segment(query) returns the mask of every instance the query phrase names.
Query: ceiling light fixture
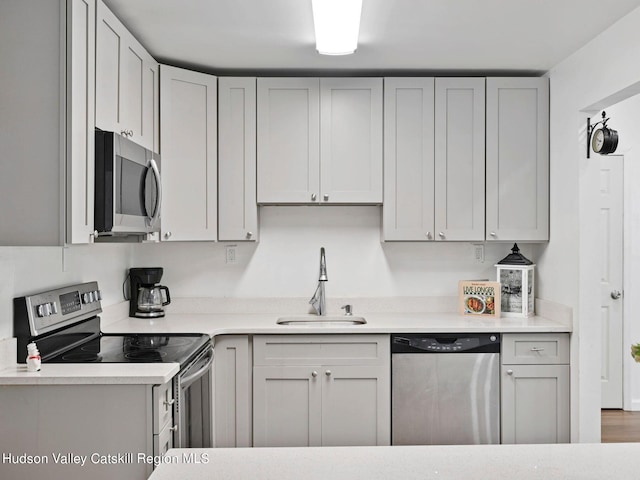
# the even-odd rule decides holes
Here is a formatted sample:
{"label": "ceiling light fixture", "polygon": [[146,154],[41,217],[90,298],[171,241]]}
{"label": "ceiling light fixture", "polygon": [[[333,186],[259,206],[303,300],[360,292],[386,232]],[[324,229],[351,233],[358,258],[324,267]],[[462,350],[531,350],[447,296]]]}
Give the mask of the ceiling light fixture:
{"label": "ceiling light fixture", "polygon": [[316,41],[316,48],[319,53],[325,55],[345,55],[354,53],[357,47],[362,4],[362,0],[312,0],[312,4]]}

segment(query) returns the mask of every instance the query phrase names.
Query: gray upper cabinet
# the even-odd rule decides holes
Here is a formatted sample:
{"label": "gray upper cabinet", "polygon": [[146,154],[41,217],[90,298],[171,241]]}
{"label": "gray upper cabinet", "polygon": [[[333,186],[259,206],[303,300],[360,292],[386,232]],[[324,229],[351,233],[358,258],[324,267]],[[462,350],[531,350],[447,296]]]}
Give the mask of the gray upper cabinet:
{"label": "gray upper cabinet", "polygon": [[450,240],[483,241],[485,237],[485,78],[437,78],[435,82],[435,231],[437,240]]}
{"label": "gray upper cabinet", "polygon": [[234,241],[241,240],[258,241],[258,210],[256,202],[256,77],[219,77],[218,82],[218,172],[218,237],[220,241]]}
{"label": "gray upper cabinet", "polygon": [[183,69],[161,65],[161,165],[163,194],[161,240],[166,241],[186,241],[217,240],[217,77]]}
{"label": "gray upper cabinet", "polygon": [[487,201],[486,224],[486,239],[490,241],[546,241],[549,237],[549,88],[548,77],[536,78],[487,78],[487,95],[486,195]]}
{"label": "gray upper cabinet", "polygon": [[69,0],[37,3],[14,1],[0,1],[0,43],[7,48],[0,48],[0,83],[4,92],[0,97],[0,141],[3,159],[0,163],[0,187],[4,200],[0,204],[0,246],[55,246],[67,243],[89,243],[92,239],[93,226],[94,138],[95,22],[95,0]]}
{"label": "gray upper cabinet", "polygon": [[383,132],[382,99],[383,84],[381,78],[321,78],[320,83],[321,116],[320,129],[320,185],[321,203],[366,204],[382,204],[382,138]]}
{"label": "gray upper cabinet", "polygon": [[263,204],[378,204],[382,202],[382,79],[359,78],[261,78],[257,82],[257,202]]}
{"label": "gray upper cabinet", "polygon": [[97,1],[96,38],[96,107],[95,121],[98,128],[123,134],[135,142],[151,150],[158,151],[158,90],[159,86],[158,64],[101,0]]}
{"label": "gray upper cabinet", "polygon": [[258,78],[257,84],[257,203],[317,203],[319,191],[319,82],[317,78]]}
{"label": "gray upper cabinet", "polygon": [[427,241],[434,240],[434,78],[384,78],[384,189],[383,220],[383,240]]}

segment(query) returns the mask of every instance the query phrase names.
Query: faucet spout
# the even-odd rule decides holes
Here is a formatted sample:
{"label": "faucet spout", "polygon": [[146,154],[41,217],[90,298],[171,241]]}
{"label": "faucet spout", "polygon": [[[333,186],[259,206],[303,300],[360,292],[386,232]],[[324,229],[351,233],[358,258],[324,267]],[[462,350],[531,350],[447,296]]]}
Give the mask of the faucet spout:
{"label": "faucet spout", "polygon": [[319,278],[319,282],[324,282],[328,281],[326,266],[325,251],[324,247],[321,247],[320,254],[320,263]]}
{"label": "faucet spout", "polygon": [[325,296],[325,284],[328,280],[326,266],[325,251],[324,247],[321,247],[320,254],[320,267],[318,285],[314,294],[308,303],[310,303],[318,316],[326,315]]}

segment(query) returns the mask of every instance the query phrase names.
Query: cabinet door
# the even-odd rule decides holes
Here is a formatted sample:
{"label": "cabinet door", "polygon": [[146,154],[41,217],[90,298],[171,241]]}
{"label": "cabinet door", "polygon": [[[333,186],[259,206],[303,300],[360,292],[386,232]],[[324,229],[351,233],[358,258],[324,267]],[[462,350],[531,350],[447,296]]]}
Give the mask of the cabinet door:
{"label": "cabinet door", "polygon": [[94,0],[70,0],[67,12],[67,56],[70,60],[67,64],[67,101],[68,105],[67,152],[67,231],[66,242],[73,244],[90,243],[94,229],[94,188],[95,166],[94,132],[95,102],[95,13],[96,4]]}
{"label": "cabinet door", "polygon": [[253,368],[253,387],[254,397],[253,412],[254,426],[253,433],[254,447],[307,446],[321,446],[321,387],[320,366],[259,366]]}
{"label": "cabinet door", "polygon": [[121,90],[122,74],[121,53],[126,43],[126,30],[122,24],[101,0],[97,0],[96,31],[96,75],[95,124],[99,129],[121,133],[122,107]]}
{"label": "cabinet door", "polygon": [[385,93],[384,116],[384,183],[383,232],[384,240],[407,240],[420,241],[433,240],[434,228],[434,78],[386,78],[384,81]]}
{"label": "cabinet door", "polygon": [[150,150],[154,150],[154,138],[155,126],[158,118],[157,113],[157,104],[156,99],[159,95],[158,88],[158,64],[131,35],[126,35],[127,42],[122,52],[122,80],[121,89],[122,111],[121,127],[128,132],[128,138]]}
{"label": "cabinet door", "polygon": [[484,241],[485,235],[485,78],[437,78],[435,82],[435,228],[437,240],[451,240]]}
{"label": "cabinet door", "polygon": [[257,203],[319,203],[319,80],[315,78],[258,78],[257,84]]}
{"label": "cabinet door", "polygon": [[539,241],[548,240],[549,211],[549,87],[548,78],[487,78],[486,171],[486,195],[487,201],[486,224],[487,240],[510,241]]}
{"label": "cabinet door", "polygon": [[258,241],[258,212],[256,200],[256,77],[220,77],[218,81],[218,129],[219,133],[218,154],[218,188],[219,202],[218,215],[219,229],[218,236],[221,241],[249,240]]}
{"label": "cabinet door", "polygon": [[109,9],[99,0],[97,8],[96,37],[96,126],[101,129],[125,134],[128,138],[153,151],[158,121],[158,64]]}
{"label": "cabinet door", "polygon": [[542,443],[564,443],[570,441],[569,365],[503,365],[501,369],[501,403],[502,443],[512,444],[517,443],[529,444]]}
{"label": "cabinet door", "polygon": [[162,156],[161,171],[163,192],[162,215],[162,240],[215,240],[217,231],[217,152],[216,77],[173,67],[162,65],[160,69],[161,109],[161,148]]}
{"label": "cabinet door", "polygon": [[382,138],[383,134],[382,121],[383,86],[381,78],[324,78],[320,80],[321,96],[321,115],[320,136],[321,140],[320,179],[322,203],[341,203],[378,204],[382,203]]}
{"label": "cabinet door", "polygon": [[390,444],[390,375],[388,367],[359,366],[323,366],[320,375],[322,379],[322,446],[370,446]]}
{"label": "cabinet door", "polygon": [[251,380],[251,367],[248,335],[224,335],[215,337],[215,351],[214,370],[215,386],[214,390],[215,398],[214,405],[215,443],[215,447],[252,447],[251,440],[251,403],[252,399]]}

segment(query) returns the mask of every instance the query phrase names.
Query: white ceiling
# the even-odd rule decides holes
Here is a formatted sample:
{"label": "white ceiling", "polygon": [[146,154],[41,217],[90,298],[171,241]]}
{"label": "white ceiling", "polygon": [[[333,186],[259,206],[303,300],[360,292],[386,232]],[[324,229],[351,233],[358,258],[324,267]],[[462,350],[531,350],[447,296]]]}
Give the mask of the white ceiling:
{"label": "white ceiling", "polygon": [[318,55],[315,50],[311,0],[103,0],[157,59],[162,62],[216,72],[251,70],[316,70],[343,71],[355,70],[389,72],[394,70],[444,72],[545,72],[585,44],[640,4],[640,0],[363,0],[363,6],[358,50],[354,55],[331,57]]}

